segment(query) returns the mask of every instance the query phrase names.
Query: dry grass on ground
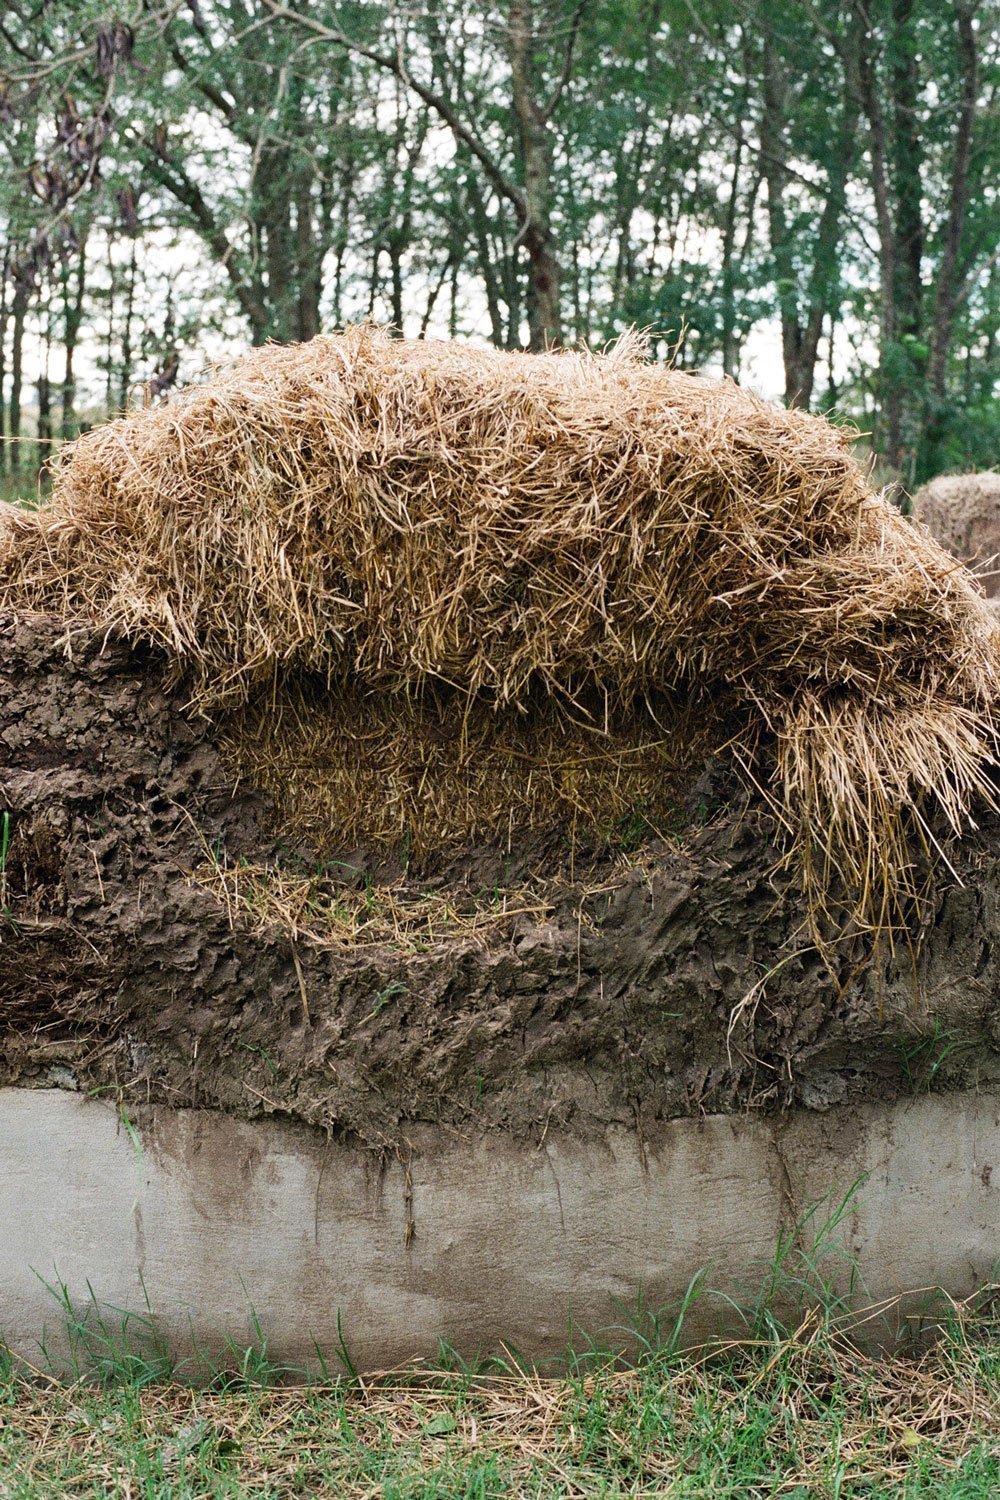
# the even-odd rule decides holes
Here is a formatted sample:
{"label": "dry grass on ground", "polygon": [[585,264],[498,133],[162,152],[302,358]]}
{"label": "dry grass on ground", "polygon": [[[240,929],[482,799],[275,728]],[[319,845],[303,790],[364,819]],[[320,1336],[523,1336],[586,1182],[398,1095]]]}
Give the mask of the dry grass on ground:
{"label": "dry grass on ground", "polygon": [[349,1500],[506,1500],[512,1497],[736,1496],[938,1497],[977,1500],[1000,1489],[1000,1333],[987,1296],[976,1308],[955,1309],[940,1340],[920,1357],[864,1355],[814,1311],[792,1331],[682,1355],[652,1348],[636,1368],[624,1369],[595,1355],[556,1378],[520,1371],[509,1358],[505,1369],[475,1375],[461,1368],[293,1389],[265,1387],[279,1372],[246,1358],[214,1391],[144,1380],[142,1366],[105,1373],[106,1385],[7,1376],[0,1384],[0,1494],[11,1497],[321,1496]]}

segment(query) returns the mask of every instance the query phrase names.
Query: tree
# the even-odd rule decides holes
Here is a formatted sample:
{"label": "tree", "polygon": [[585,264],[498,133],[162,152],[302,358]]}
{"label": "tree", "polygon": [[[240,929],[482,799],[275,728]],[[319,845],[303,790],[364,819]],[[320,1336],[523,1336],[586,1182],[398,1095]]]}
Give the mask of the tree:
{"label": "tree", "polygon": [[[506,66],[509,115],[506,140],[494,147],[474,110],[469,109],[454,59],[464,50],[464,11],[450,15],[433,5],[422,28],[405,7],[385,12],[382,24],[391,31],[394,47],[386,48],[274,0],[264,0],[276,24],[314,36],[335,49],[359,56],[399,79],[452,134],[455,146],[475,162],[490,188],[513,209],[518,228],[515,245],[524,249],[528,264],[528,316],[531,348],[538,349],[562,336],[560,288],[562,274],[553,222],[554,117],[573,72],[575,45],[588,0],[579,0],[568,14],[558,0],[509,0],[497,25]],[[484,34],[490,35],[492,11],[477,13]]]}
{"label": "tree", "polygon": [[[107,408],[195,373],[205,357],[247,341],[306,339],[327,325],[370,315],[413,335],[483,336],[504,347],[605,339],[637,323],[682,366],[745,376],[748,347],[777,330],[784,400],[806,406],[833,402],[873,431],[878,454],[909,483],[950,462],[995,462],[998,398],[1000,0],[514,0],[383,0],[360,6],[317,0],[147,0],[126,20],[110,0],[16,1],[0,20],[0,408],[12,465],[37,421],[66,438],[102,399]],[[105,369],[103,399],[88,371]]]}

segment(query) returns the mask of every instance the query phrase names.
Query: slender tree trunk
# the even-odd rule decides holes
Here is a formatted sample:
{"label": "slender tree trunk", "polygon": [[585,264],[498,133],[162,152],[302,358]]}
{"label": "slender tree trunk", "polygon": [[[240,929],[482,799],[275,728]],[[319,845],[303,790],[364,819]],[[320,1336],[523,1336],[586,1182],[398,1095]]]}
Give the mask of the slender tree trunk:
{"label": "slender tree trunk", "polygon": [[922,213],[922,193],[923,149],[918,122],[919,79],[915,30],[915,0],[893,0],[890,64],[890,95],[892,103],[892,178],[895,190],[896,295],[895,299],[900,335],[918,339],[922,330],[922,308],[923,300],[922,267],[924,232]]}
{"label": "slender tree trunk", "polygon": [[38,415],[37,424],[37,453],[36,468],[39,475],[43,472],[51,456],[52,427],[51,414],[52,409],[51,396],[51,384],[48,369],[48,363],[50,356],[50,338],[46,336],[43,357],[43,366],[39,374],[37,385]]}
{"label": "slender tree trunk", "polygon": [[109,278],[108,301],[108,319],[105,352],[106,363],[105,382],[105,409],[109,417],[114,411],[114,344],[117,282],[113,239],[109,234],[108,243],[108,272]]}
{"label": "slender tree trunk", "polygon": [[43,297],[39,298],[39,311],[44,324],[40,362],[36,385],[37,400],[36,451],[35,471],[39,481],[51,456],[52,424],[52,396],[50,374],[53,313],[51,286],[46,285]]}
{"label": "slender tree trunk", "polygon": [[322,291],[322,254],[317,244],[310,178],[303,171],[299,176],[295,199],[296,221],[296,247],[298,267],[298,336],[302,341],[315,337],[320,328],[320,307]]}
{"label": "slender tree trunk", "polygon": [[19,279],[15,288],[12,305],[11,386],[9,408],[10,468],[12,474],[17,474],[22,470],[20,445],[22,418],[23,355],[25,323],[29,302],[29,288],[26,282]]}
{"label": "slender tree trunk", "polygon": [[534,58],[535,39],[533,33],[531,0],[511,0],[508,13],[508,36],[512,83],[512,101],[517,122],[524,183],[524,204],[518,238],[528,258],[528,311],[530,348],[537,350],[561,340],[560,274],[551,221],[552,195],[552,146],[548,121],[535,93]]}
{"label": "slender tree trunk", "polygon": [[296,283],[291,217],[292,198],[289,153],[284,147],[269,146],[261,154],[261,163],[255,186],[256,213],[259,217],[266,270],[266,323],[259,331],[259,343],[269,336],[283,342],[290,342],[298,332],[298,291]]}
{"label": "slender tree trunk", "polygon": [[76,433],[76,388],[75,355],[82,323],[84,297],[86,284],[86,241],[80,247],[74,274],[66,273],[63,286],[64,306],[64,326],[63,330],[64,366],[61,396],[61,433],[64,441],[69,441]]}
{"label": "slender tree trunk", "polygon": [[136,241],[133,236],[131,243],[131,249],[126,292],[125,312],[122,333],[121,365],[119,375],[119,389],[118,398],[119,410],[123,411],[127,408],[133,372],[133,331],[137,274],[137,256]]}
{"label": "slender tree trunk", "polygon": [[[727,204],[722,247],[722,293],[723,299],[721,353],[724,375],[735,376],[737,367],[737,353],[735,335],[736,321],[734,256],[736,239],[738,199],[743,150],[745,142],[742,128],[738,128],[730,188]],[[747,98],[744,93],[744,109]]]}
{"label": "slender tree trunk", "polygon": [[[811,248],[811,262],[806,289],[799,290],[803,249],[789,228],[785,199],[788,186],[786,124],[789,113],[787,74],[779,58],[774,38],[766,38],[761,137],[761,170],[767,186],[769,234],[780,315],[786,405],[809,408],[812,401],[823,323],[838,276],[838,252],[857,113],[850,81],[845,87],[845,95],[826,177],[826,192]],[[728,247],[724,243],[724,267],[732,256],[732,245],[727,226]],[[724,322],[724,360],[733,358],[725,338],[728,330]],[[731,213],[735,219],[734,198],[736,187],[734,179]]]}
{"label": "slender tree trunk", "polygon": [[367,315],[370,319],[374,316],[375,306],[381,284],[380,261],[380,247],[376,246],[372,255],[371,270],[369,282],[369,291],[367,307]]}
{"label": "slender tree trunk", "polygon": [[450,257],[444,264],[428,294],[417,335],[418,340],[426,339],[432,317],[442,291],[451,278],[452,264]]}
{"label": "slender tree trunk", "polygon": [[458,327],[458,313],[459,279],[458,275],[459,263],[456,258],[451,265],[450,293],[449,336],[453,339],[457,337]]}
{"label": "slender tree trunk", "polygon": [[578,234],[573,233],[570,252],[572,327],[574,340],[585,336],[588,331],[585,325],[585,318],[581,288],[580,242]]}
{"label": "slender tree trunk", "polygon": [[953,152],[948,215],[934,301],[929,368],[929,386],[932,397],[942,403],[945,396],[948,354],[953,333],[958,291],[958,261],[968,203],[968,183],[979,82],[979,63],[973,6],[957,3],[954,8],[958,38],[958,52],[962,83],[962,96]]}
{"label": "slender tree trunk", "polygon": [[[630,153],[623,145],[616,171],[616,200],[617,249],[610,298],[611,317],[621,313],[625,291],[631,291],[636,275],[636,258],[633,234],[633,223],[640,196],[640,183],[647,161],[649,130],[649,106],[644,111],[635,148]],[[669,135],[669,123],[666,129]]]}
{"label": "slender tree trunk", "polygon": [[507,308],[507,323],[504,347],[511,349],[517,349],[521,343],[521,329],[523,310],[523,293],[522,280],[518,272],[517,253],[512,243],[508,249],[506,240],[498,225],[497,238],[500,264],[502,268],[502,282],[504,290],[504,298]]}
{"label": "slender tree trunk", "polygon": [[351,218],[355,187],[351,169],[347,167],[342,174],[339,202],[340,221],[334,248],[333,311],[334,324],[339,325],[343,322],[343,287],[346,258],[351,236]]}
{"label": "slender tree trunk", "polygon": [[402,247],[397,237],[392,235],[386,247],[390,267],[391,307],[391,319],[394,329],[401,337],[404,327],[404,295],[402,261]]}
{"label": "slender tree trunk", "polygon": [[836,319],[831,312],[829,319],[826,360],[827,370],[827,383],[825,401],[828,410],[833,410],[837,405],[839,393],[836,377],[835,361],[836,333]]}
{"label": "slender tree trunk", "polygon": [[0,476],[7,472],[9,460],[7,437],[8,429],[6,398],[6,344],[9,315],[8,295],[10,268],[10,245],[5,243],[3,249],[2,263],[0,263]]}
{"label": "slender tree trunk", "polygon": [[788,231],[785,204],[787,173],[784,164],[787,152],[784,134],[787,111],[787,77],[772,36],[766,36],[761,127],[762,170],[767,186],[767,213],[771,254],[773,262],[780,319],[786,405],[806,404],[799,384],[801,343],[794,251]]}
{"label": "slender tree trunk", "polygon": [[826,178],[826,195],[816,232],[803,321],[798,332],[794,383],[800,405],[808,409],[812,402],[824,322],[828,315],[833,320],[840,272],[840,245],[849,179],[854,160],[853,145],[856,136],[859,111],[851,66],[848,61],[842,106]]}
{"label": "slender tree trunk", "polygon": [[478,265],[486,297],[491,333],[491,340],[496,347],[501,348],[505,345],[505,334],[501,306],[500,291],[495,269],[494,257],[489,237],[489,223],[485,204],[479,183],[471,168],[465,177],[465,186],[471,210],[471,224]]}
{"label": "slender tree trunk", "polygon": [[916,28],[916,0],[893,0],[890,64],[890,95],[892,102],[892,178],[895,198],[896,288],[898,391],[900,438],[898,461],[907,484],[912,483],[917,449],[920,444],[925,405],[923,391],[927,374],[924,350],[924,296],[922,269],[925,234],[923,219],[923,176],[924,154],[918,118],[920,80]]}
{"label": "slender tree trunk", "polygon": [[896,232],[889,191],[887,131],[876,74],[874,52],[875,45],[865,4],[856,3],[856,19],[861,30],[858,58],[859,88],[868,128],[872,186],[878,233],[881,304],[880,315],[879,363],[876,388],[878,419],[876,425],[876,444],[886,462],[898,469],[902,467],[902,392],[894,367],[898,325],[896,298],[898,282]]}

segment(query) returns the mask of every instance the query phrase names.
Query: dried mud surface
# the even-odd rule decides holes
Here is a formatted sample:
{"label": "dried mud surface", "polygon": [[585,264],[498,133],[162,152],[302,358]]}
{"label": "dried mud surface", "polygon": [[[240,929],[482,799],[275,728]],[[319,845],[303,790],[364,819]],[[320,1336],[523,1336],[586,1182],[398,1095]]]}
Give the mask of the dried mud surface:
{"label": "dried mud surface", "polygon": [[159,661],[123,645],[75,636],[47,617],[0,620],[0,807],[5,811],[0,944],[0,1084],[57,1086],[119,1098],[134,1119],[158,1103],[216,1108],[243,1116],[281,1114],[399,1151],[410,1123],[430,1121],[465,1135],[499,1127],[529,1137],[557,1125],[585,1135],[618,1121],[642,1132],[659,1119],[698,1112],[828,1106],[858,1097],[987,1083],[1000,1078],[1000,954],[993,942],[1000,906],[1000,826],[992,822],[961,847],[963,888],[943,882],[918,961],[906,953],[858,968],[859,953],[843,953],[833,977],[801,931],[802,911],[776,890],[767,825],[755,814],[691,828],[680,849],[651,851],[608,890],[562,885],[546,917],[514,916],[487,932],[433,940],[421,951],[386,943],[344,951],[234,923],[220,899],[190,878],[212,847],[254,861],[273,843],[265,806],[234,789],[212,745],[210,725],[184,715],[183,696],[166,691]]}

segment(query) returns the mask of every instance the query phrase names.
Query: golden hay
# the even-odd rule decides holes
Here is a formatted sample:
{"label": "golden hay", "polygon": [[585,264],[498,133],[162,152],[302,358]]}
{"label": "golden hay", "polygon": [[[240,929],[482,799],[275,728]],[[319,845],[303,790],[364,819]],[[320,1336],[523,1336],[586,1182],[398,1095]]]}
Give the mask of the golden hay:
{"label": "golden hay", "polygon": [[330,691],[417,695],[443,682],[477,706],[515,712],[545,694],[579,719],[596,698],[595,745],[649,694],[711,692],[742,725],[736,749],[748,778],[765,789],[784,820],[812,900],[836,888],[880,926],[892,922],[917,883],[909,832],[934,842],[924,807],[937,802],[957,830],[977,797],[988,798],[1000,662],[992,618],[973,579],[928,536],[870,490],[842,434],[810,414],[775,409],[729,382],[713,383],[647,364],[635,339],[602,356],[578,351],[537,356],[394,339],[367,327],[299,346],[258,349],[228,372],[153,409],[135,412],[79,439],[60,461],[52,504],[41,514],[12,516],[0,541],[0,591],[6,604],[52,611],[162,646],[190,680],[197,705],[214,714],[295,673],[318,673]]}
{"label": "golden hay", "polygon": [[483,844],[507,849],[527,830],[605,844],[628,843],[643,835],[668,837],[675,833],[684,793],[713,747],[711,718],[663,701],[654,717],[646,709],[621,712],[606,733],[569,721],[544,699],[528,713],[498,712],[478,702],[471,707],[457,696],[427,695],[419,698],[341,690],[333,697],[295,682],[276,698],[264,692],[220,723],[217,745],[238,777],[273,803],[275,825],[288,838],[326,849],[391,848],[421,862],[438,847]]}
{"label": "golden hay", "polygon": [[1000,473],[987,471],[979,473],[941,475],[930,481],[914,494],[912,503],[914,514],[943,546],[975,571],[988,598],[1000,601]]}

